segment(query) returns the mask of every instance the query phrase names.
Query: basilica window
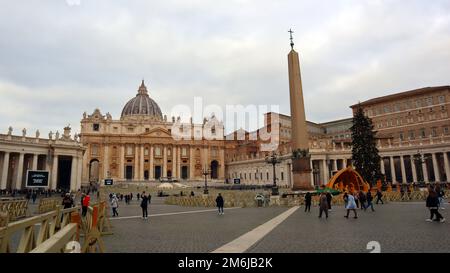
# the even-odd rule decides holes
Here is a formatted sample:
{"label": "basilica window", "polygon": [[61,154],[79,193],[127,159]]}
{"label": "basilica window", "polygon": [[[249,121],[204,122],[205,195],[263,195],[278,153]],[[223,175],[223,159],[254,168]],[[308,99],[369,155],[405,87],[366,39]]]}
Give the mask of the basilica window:
{"label": "basilica window", "polygon": [[91,147],[91,155],[94,156],[98,156],[98,147],[100,147],[96,144],[93,144]]}
{"label": "basilica window", "polygon": [[187,157],[187,148],[186,147],[182,147],[182,150],[181,154],[183,157]]}
{"label": "basilica window", "polygon": [[155,156],[160,157],[161,155],[161,147],[155,147]]}
{"label": "basilica window", "polygon": [[215,126],[213,126],[212,125],[211,132],[213,135],[217,133],[216,132]]}
{"label": "basilica window", "polygon": [[149,155],[149,148],[146,147],[144,150],[144,155],[147,156]]}
{"label": "basilica window", "polygon": [[94,124],[93,125],[93,131],[99,131],[100,127],[101,126],[97,123],[96,123]]}
{"label": "basilica window", "polygon": [[171,156],[171,149],[168,149],[167,151],[167,155],[170,156]]}
{"label": "basilica window", "polygon": [[284,180],[284,172],[281,172],[281,180]]}
{"label": "basilica window", "polygon": [[127,145],[126,148],[126,154],[127,156],[132,155],[133,155],[133,146],[131,145]]}

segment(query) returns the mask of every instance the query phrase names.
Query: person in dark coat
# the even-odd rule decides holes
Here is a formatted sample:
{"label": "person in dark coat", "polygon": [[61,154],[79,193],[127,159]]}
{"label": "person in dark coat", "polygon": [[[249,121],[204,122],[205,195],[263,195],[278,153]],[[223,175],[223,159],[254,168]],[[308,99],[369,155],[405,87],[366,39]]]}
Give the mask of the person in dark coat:
{"label": "person in dark coat", "polygon": [[375,211],[373,205],[373,198],[370,190],[369,190],[366,197],[367,201],[367,207],[365,208],[369,208],[370,207],[373,213]]}
{"label": "person in dark coat", "polygon": [[34,204],[37,198],[37,193],[34,191],[33,190],[32,196],[31,196],[33,201],[33,205]]}
{"label": "person in dark coat", "polygon": [[312,196],[310,192],[307,192],[305,196],[305,212],[310,212],[311,205],[312,201]]}
{"label": "person in dark coat", "polygon": [[324,211],[327,219],[328,217],[328,205],[327,194],[324,192],[322,192],[320,197],[319,204],[319,218],[323,217],[322,216],[322,214]]}
{"label": "person in dark coat", "polygon": [[66,193],[65,197],[63,199],[62,204],[64,209],[72,208],[74,204],[74,202],[70,195],[70,193]]}
{"label": "person in dark coat", "polygon": [[[438,210],[439,208],[439,200],[438,195],[435,190],[430,187],[428,196],[426,200],[426,206],[430,211],[430,218],[425,220],[430,222],[434,220],[435,221],[440,221],[441,223],[445,222],[445,218],[440,214]],[[433,219],[435,214],[436,216],[436,220]]]}
{"label": "person in dark coat", "polygon": [[141,196],[142,201],[141,202],[142,214],[143,214],[142,219],[145,219],[145,221],[148,217],[148,205],[149,201],[148,197],[145,193],[145,191],[144,191]]}
{"label": "person in dark coat", "polygon": [[364,192],[362,191],[360,191],[358,197],[360,205],[361,210],[366,210],[367,208],[365,202],[366,204],[366,196]]}
{"label": "person in dark coat", "polygon": [[331,207],[332,200],[332,196],[330,192],[327,192],[326,195],[328,207],[328,211],[329,210],[333,209]]}
{"label": "person in dark coat", "polygon": [[216,204],[218,208],[218,213],[219,215],[223,215],[224,213],[223,209],[224,205],[224,200],[222,196],[221,197],[221,193],[219,193],[216,199]]}
{"label": "person in dark coat", "polygon": [[384,203],[382,199],[382,195],[383,196],[381,191],[379,190],[377,190],[377,194],[376,195],[377,197],[376,204],[380,203],[379,202],[380,200],[383,205]]}

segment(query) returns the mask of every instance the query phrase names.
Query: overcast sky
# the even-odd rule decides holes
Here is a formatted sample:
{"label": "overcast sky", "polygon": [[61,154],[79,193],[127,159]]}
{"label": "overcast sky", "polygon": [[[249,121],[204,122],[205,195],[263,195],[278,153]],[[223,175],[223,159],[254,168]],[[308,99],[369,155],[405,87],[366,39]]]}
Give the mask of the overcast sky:
{"label": "overcast sky", "polygon": [[202,97],[205,104],[279,105],[281,113],[289,114],[287,55],[290,49],[288,29],[294,29],[295,50],[299,51],[307,119],[316,122],[324,122],[351,116],[350,105],[370,98],[427,86],[450,85],[450,0],[351,1],[323,0],[266,1],[262,0],[191,1],[105,0],[0,0],[0,133],[6,133],[9,125],[13,126],[15,134],[20,134],[24,126],[32,136],[37,127],[46,137],[49,130],[56,131],[70,123],[74,131],[79,132],[79,123],[84,111],[91,113],[98,107],[104,113],[109,112],[117,120],[125,103],[136,95],[141,79],[145,79],[151,96],[168,116],[175,105],[182,104],[192,105],[194,96]]}

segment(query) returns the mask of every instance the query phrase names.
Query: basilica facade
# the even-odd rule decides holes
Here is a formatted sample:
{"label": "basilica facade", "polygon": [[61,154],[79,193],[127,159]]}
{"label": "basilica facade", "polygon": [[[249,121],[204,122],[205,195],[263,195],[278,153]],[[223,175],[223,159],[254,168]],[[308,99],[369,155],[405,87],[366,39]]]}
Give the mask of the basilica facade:
{"label": "basilica facade", "polygon": [[[160,181],[165,179],[199,181],[204,177],[203,173],[207,172],[210,179],[220,181],[225,180],[225,145],[223,139],[223,124],[213,116],[208,119],[204,119],[203,124],[187,123],[181,123],[179,116],[168,120],[167,116],[162,114],[160,107],[150,96],[143,80],[136,95],[124,105],[120,119],[113,119],[109,113],[103,114],[98,108],[90,115],[84,113],[81,123],[81,130],[80,139],[86,149],[83,159],[82,181],[97,182],[107,178],[123,181],[143,182],[148,181]],[[173,137],[175,133],[184,137],[180,138]],[[206,131],[210,137],[203,137]]]}

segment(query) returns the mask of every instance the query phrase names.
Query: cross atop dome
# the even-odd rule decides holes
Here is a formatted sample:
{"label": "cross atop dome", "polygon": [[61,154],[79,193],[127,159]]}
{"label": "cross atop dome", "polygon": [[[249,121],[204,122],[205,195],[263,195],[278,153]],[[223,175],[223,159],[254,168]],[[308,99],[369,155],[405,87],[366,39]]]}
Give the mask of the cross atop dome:
{"label": "cross atop dome", "polygon": [[142,82],[138,90],[138,94],[148,94],[147,88],[144,83],[144,80],[142,80]]}

